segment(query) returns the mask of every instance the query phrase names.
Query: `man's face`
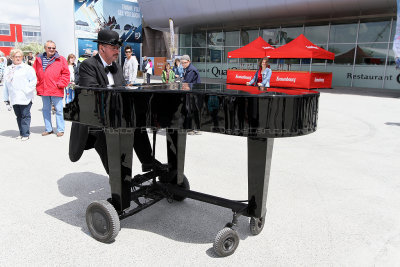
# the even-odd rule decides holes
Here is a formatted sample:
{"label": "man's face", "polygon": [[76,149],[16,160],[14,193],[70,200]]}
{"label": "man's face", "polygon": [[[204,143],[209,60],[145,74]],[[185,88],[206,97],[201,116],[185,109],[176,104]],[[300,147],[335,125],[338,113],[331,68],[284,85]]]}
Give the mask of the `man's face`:
{"label": "man's face", "polygon": [[129,59],[132,55],[132,51],[133,50],[127,49],[125,52],[127,58]]}
{"label": "man's face", "polygon": [[55,54],[56,50],[56,45],[54,43],[48,42],[47,42],[45,46],[45,50],[48,57],[52,57]]}
{"label": "man's face", "polygon": [[116,61],[119,55],[119,52],[120,48],[117,44],[116,46],[107,44],[103,44],[100,49],[100,53],[102,57],[107,63],[107,64],[111,64],[114,61]]}
{"label": "man's face", "polygon": [[181,60],[181,63],[183,68],[187,68],[189,66],[190,62],[191,61],[185,60]]}

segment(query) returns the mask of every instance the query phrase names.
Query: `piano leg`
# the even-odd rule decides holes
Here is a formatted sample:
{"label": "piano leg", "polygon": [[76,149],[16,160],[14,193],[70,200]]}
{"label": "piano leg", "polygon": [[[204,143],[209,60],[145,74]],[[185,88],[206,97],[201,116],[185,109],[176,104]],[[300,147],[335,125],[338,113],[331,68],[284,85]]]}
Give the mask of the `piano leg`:
{"label": "piano leg", "polygon": [[248,189],[249,209],[248,211],[249,215],[258,218],[264,217],[266,213],[266,204],[270,172],[274,138],[255,138],[247,137],[248,151]]}
{"label": "piano leg", "polygon": [[167,129],[166,135],[167,143],[167,153],[169,169],[169,173],[173,176],[169,177],[170,183],[182,184],[184,177],[185,152],[186,144],[186,140],[187,134],[183,131],[173,131]]}
{"label": "piano leg", "polygon": [[131,188],[132,166],[133,145],[134,135],[133,131],[128,131],[108,129],[106,132],[106,137],[109,172],[109,180],[111,189],[112,203],[116,210],[120,214],[124,210],[130,207],[131,197]]}

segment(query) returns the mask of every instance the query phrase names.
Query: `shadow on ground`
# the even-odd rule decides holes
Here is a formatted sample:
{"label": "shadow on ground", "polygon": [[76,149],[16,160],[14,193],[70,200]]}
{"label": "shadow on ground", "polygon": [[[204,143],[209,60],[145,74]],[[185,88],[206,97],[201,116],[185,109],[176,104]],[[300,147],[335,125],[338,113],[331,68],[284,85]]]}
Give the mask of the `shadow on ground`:
{"label": "shadow on ground", "polygon": [[[127,228],[152,232],[177,241],[189,243],[213,243],[215,237],[220,230],[224,227],[226,223],[232,221],[232,212],[227,209],[197,201],[187,199],[181,202],[176,202],[170,203],[164,199],[149,208],[138,213],[121,221],[121,228]],[[68,174],[57,181],[59,190],[64,195],[70,197],[77,197],[72,201],[48,210],[45,213],[64,222],[74,226],[81,227],[83,232],[90,235],[86,224],[85,217],[86,208],[92,201],[99,200],[105,200],[110,197],[110,193],[108,177],[88,172]],[[250,235],[248,217],[240,217],[238,224],[238,233],[241,240],[245,239]],[[213,253],[206,253],[210,256]]]}
{"label": "shadow on ground", "polygon": [[[16,120],[15,123],[15,129],[5,130],[7,131],[0,132],[0,136],[2,136],[14,138],[18,136],[19,136],[19,132]],[[34,127],[30,127],[30,130],[31,134],[40,134],[45,130],[44,126],[32,126]]]}
{"label": "shadow on ground", "polygon": [[396,126],[400,126],[400,123],[392,122],[386,122],[385,125]]}

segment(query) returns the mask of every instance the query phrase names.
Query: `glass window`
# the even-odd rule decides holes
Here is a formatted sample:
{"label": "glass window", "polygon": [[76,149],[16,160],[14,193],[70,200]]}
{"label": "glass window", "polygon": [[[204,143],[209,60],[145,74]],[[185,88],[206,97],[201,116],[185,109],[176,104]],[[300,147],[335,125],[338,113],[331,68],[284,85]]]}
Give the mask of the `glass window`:
{"label": "glass window", "polygon": [[200,32],[196,33],[193,33],[192,44],[193,47],[205,47],[206,45],[206,33],[204,32]]}
{"label": "glass window", "polygon": [[390,42],[393,42],[394,41],[394,37],[396,33],[396,25],[397,21],[395,18],[392,23],[392,30],[390,40]]}
{"label": "glass window", "polygon": [[239,31],[234,31],[232,32],[225,32],[225,46],[239,46]]}
{"label": "glass window", "polygon": [[359,44],[357,47],[356,52],[357,50],[356,57],[356,64],[367,65],[384,65],[385,63],[387,51],[387,44],[379,43],[370,43],[368,44]]}
{"label": "glass window", "polygon": [[224,33],[220,31],[218,32],[208,32],[207,35],[207,46],[210,47],[219,46],[223,46],[224,44]]}
{"label": "glass window", "polygon": [[207,57],[207,62],[220,63],[222,59],[222,47],[218,48],[220,49],[207,49],[208,56]]}
{"label": "glass window", "polygon": [[180,42],[179,43],[180,45],[178,46],[183,47],[191,47],[191,33],[187,34],[180,34],[179,37]]}
{"label": "glass window", "polygon": [[192,54],[191,61],[194,62],[205,62],[206,56],[206,49],[204,48],[192,48]]}
{"label": "glass window", "polygon": [[[224,64],[225,63],[227,62],[228,52],[238,49],[240,47],[224,47],[223,60]],[[239,61],[239,59],[237,58],[230,58],[228,63],[238,63]]]}
{"label": "glass window", "polygon": [[329,42],[332,43],[354,43],[356,42],[357,30],[357,24],[343,24],[339,25],[331,25],[330,32],[330,38]]}
{"label": "glass window", "polygon": [[296,38],[301,34],[303,33],[303,27],[299,27],[295,28],[283,28],[279,31],[278,36],[279,34],[279,44],[283,45],[288,43]]}
{"label": "glass window", "polygon": [[191,48],[180,48],[179,51],[179,55],[189,55],[191,58]]}
{"label": "glass window", "polygon": [[333,62],[336,64],[352,65],[354,60],[355,48],[355,44],[336,44],[334,45],[329,45],[329,49],[328,50],[334,53],[335,53],[335,58]]}
{"label": "glass window", "polygon": [[393,43],[391,43],[389,44],[388,59],[387,64],[390,65],[395,65],[395,55],[393,49]]}
{"label": "glass window", "polygon": [[399,88],[400,80],[400,76],[399,71],[395,66],[395,58],[394,53],[392,49],[392,44],[391,42],[388,57],[388,65],[386,71],[385,79],[384,84],[384,88],[391,89],[397,89]]}
{"label": "glass window", "polygon": [[279,38],[278,33],[279,29],[263,29],[262,31],[262,35],[263,39],[269,43],[271,45],[275,45],[279,44]]}
{"label": "glass window", "polygon": [[305,34],[304,32],[305,37],[315,44],[326,44],[328,40],[329,25],[325,25],[323,26],[309,26],[305,27]]}
{"label": "glass window", "polygon": [[241,41],[240,45],[242,46],[246,45],[251,42],[255,40],[258,36],[259,31],[258,29],[256,30],[242,30],[240,33]]}
{"label": "glass window", "polygon": [[369,42],[387,42],[389,37],[390,25],[390,21],[384,21],[380,22],[376,22],[360,23],[359,32],[358,43]]}

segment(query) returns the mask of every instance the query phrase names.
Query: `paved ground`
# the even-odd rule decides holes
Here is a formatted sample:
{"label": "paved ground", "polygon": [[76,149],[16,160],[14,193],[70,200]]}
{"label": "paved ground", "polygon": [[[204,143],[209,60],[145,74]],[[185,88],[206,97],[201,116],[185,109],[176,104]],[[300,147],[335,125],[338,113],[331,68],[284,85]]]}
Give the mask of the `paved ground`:
{"label": "paved ground", "polygon": [[[394,266],[400,263],[400,93],[367,89],[337,89],[322,91],[320,99],[319,124],[317,132],[303,137],[276,139],[274,149],[267,205],[268,209],[266,224],[262,234],[251,237],[246,217],[239,220],[240,245],[234,255],[226,258],[218,258],[213,254],[212,243],[217,233],[232,217],[229,210],[192,200],[172,204],[162,201],[135,216],[122,220],[120,233],[113,244],[98,243],[89,235],[85,220],[85,210],[91,201],[109,198],[108,178],[95,151],[86,151],[78,163],[69,162],[68,151],[70,123],[67,122],[65,137],[58,138],[54,135],[42,137],[43,127],[40,98],[36,96],[32,109],[31,139],[25,142],[13,139],[18,135],[15,115],[0,104],[0,159],[1,173],[0,266],[30,265],[35,266],[120,266],[125,265],[148,266]],[[233,199],[246,199],[246,139],[209,133],[187,137],[186,173],[194,190]],[[159,134],[157,156],[165,161],[164,136]],[[135,158],[134,167],[139,162]]]}

